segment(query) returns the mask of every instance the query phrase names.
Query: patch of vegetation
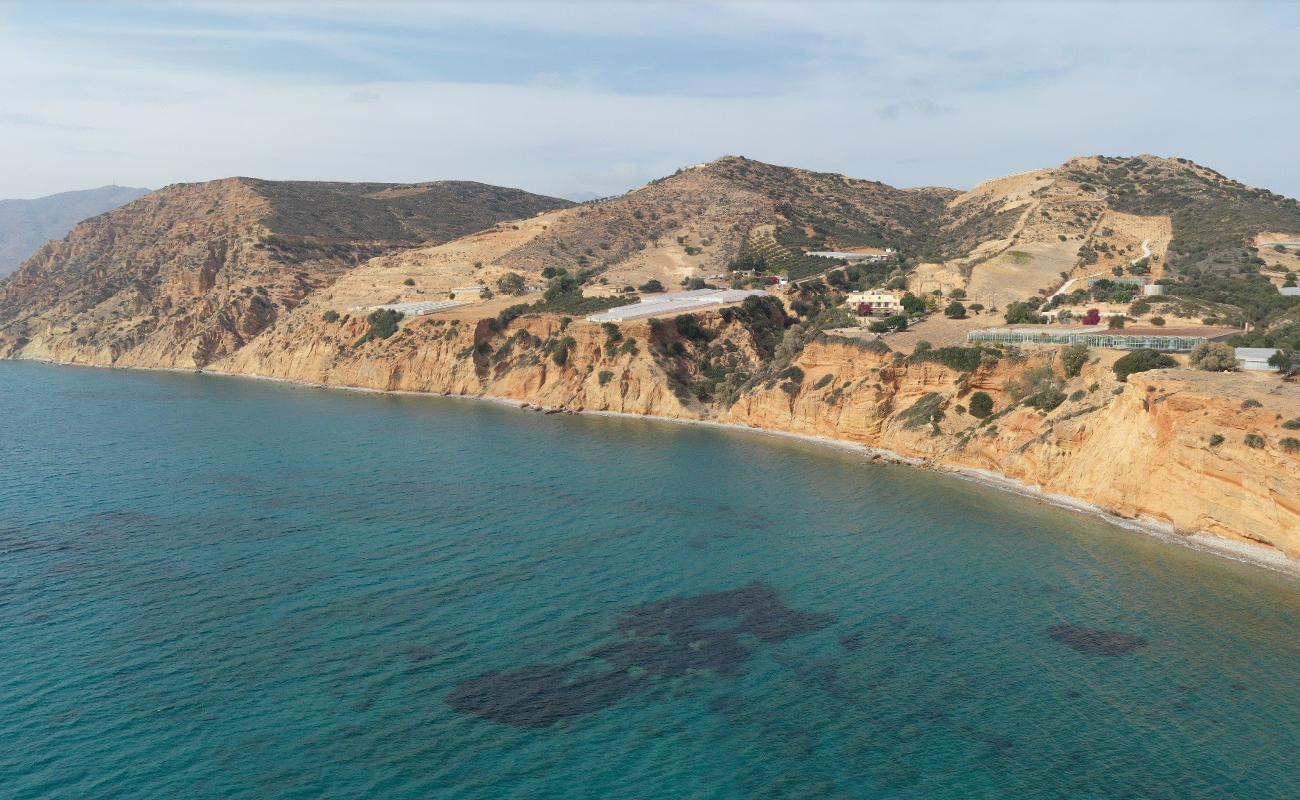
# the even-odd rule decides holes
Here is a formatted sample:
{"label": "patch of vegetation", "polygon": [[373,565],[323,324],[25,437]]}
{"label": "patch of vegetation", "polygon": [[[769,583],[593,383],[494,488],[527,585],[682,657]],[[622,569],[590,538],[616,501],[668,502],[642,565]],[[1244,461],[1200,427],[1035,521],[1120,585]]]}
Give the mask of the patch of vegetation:
{"label": "patch of vegetation", "polygon": [[831,383],[834,379],[834,373],[827,373],[813,385],[813,389],[822,389]]}
{"label": "patch of vegetation", "polygon": [[1279,446],[1282,451],[1288,454],[1294,454],[1300,451],[1300,440],[1293,437],[1285,437],[1278,442]]}
{"label": "patch of vegetation", "polygon": [[1049,412],[1060,406],[1066,399],[1066,395],[1059,388],[1051,387],[1040,391],[1026,398],[1024,402],[1029,406],[1045,412]]}
{"label": "patch of vegetation", "polygon": [[903,427],[907,429],[913,429],[942,418],[941,407],[944,399],[942,395],[936,392],[932,392],[924,395],[911,406],[899,414],[899,418],[903,423]]}
{"label": "patch of vegetation", "polygon": [[979,419],[984,419],[992,415],[994,406],[993,400],[989,394],[982,391],[977,391],[971,397],[969,403],[969,411],[970,415]]}
{"label": "patch of vegetation", "polygon": [[1244,445],[1253,449],[1263,449],[1266,445],[1266,441],[1262,435],[1252,433],[1244,435]]}
{"label": "patch of vegetation", "polygon": [[1214,448],[1220,446],[1225,441],[1225,437],[1219,434],[1214,434],[1210,436],[1208,441],[1209,447]]}
{"label": "patch of vegetation", "polygon": [[937,348],[922,347],[919,342],[917,348],[909,360],[911,363],[930,362],[938,363],[961,372],[973,372],[981,366],[996,363],[1000,354],[997,350],[980,346],[952,346]]}
{"label": "patch of vegetation", "polygon": [[1162,369],[1177,366],[1177,361],[1170,355],[1149,349],[1140,349],[1129,353],[1117,360],[1112,368],[1120,382],[1126,382],[1129,376],[1136,373],[1157,369]]}
{"label": "patch of vegetation", "polygon": [[1236,371],[1238,366],[1233,346],[1218,342],[1203,342],[1195,347],[1190,354],[1189,362],[1194,368],[1207,371]]}
{"label": "patch of vegetation", "polygon": [[599,373],[598,378],[599,385],[604,386],[608,384],[613,378],[615,374],[611,371],[606,370]]}
{"label": "patch of vegetation", "polygon": [[367,332],[353,346],[360,346],[374,339],[386,339],[392,336],[398,329],[398,324],[403,317],[403,313],[390,309],[377,309],[367,316],[367,320],[370,326]]}
{"label": "patch of vegetation", "polygon": [[322,319],[327,323],[335,323],[339,321],[340,317],[339,313],[335,310],[331,309],[324,312]]}
{"label": "patch of vegetation", "polygon": [[1063,347],[1059,352],[1061,359],[1064,374],[1068,377],[1077,377],[1089,358],[1089,349],[1085,343],[1079,342]]}
{"label": "patch of vegetation", "polygon": [[659,280],[655,279],[651,279],[637,287],[639,291],[645,293],[660,293],[665,291],[665,288]]}
{"label": "patch of vegetation", "polygon": [[514,272],[508,272],[497,280],[496,284],[498,290],[503,294],[515,296],[521,295],[526,293],[526,282],[523,276]]}

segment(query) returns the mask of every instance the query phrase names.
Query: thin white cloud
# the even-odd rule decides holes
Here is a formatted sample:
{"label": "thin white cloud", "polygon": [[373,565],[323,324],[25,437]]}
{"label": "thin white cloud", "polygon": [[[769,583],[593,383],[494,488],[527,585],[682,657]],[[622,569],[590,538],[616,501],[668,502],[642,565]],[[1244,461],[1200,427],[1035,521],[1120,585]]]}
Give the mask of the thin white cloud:
{"label": "thin white cloud", "polygon": [[[1156,153],[1192,157],[1243,180],[1295,195],[1300,193],[1300,168],[1292,154],[1300,108],[1289,102],[1300,66],[1283,10],[1193,6],[1171,19],[1169,6],[1060,7],[1054,4],[973,9],[968,5],[825,5],[814,10],[786,4],[644,5],[479,4],[431,7],[416,4],[218,5],[207,7],[206,15],[246,21],[232,48],[298,42],[335,69],[324,75],[278,60],[230,64],[186,57],[185,47],[143,52],[121,46],[142,30],[161,42],[222,41],[232,26],[149,25],[136,14],[109,36],[80,23],[74,31],[19,26],[11,14],[0,18],[0,109],[0,152],[22,155],[3,165],[0,196],[34,195],[114,181],[153,186],[239,174],[276,178],[394,180],[473,178],[557,194],[614,193],[680,166],[730,153],[904,184],[970,185],[989,176],[1057,163],[1078,153]],[[428,76],[432,50],[413,54],[386,45],[385,30],[434,31],[456,27],[491,36],[491,48],[510,47],[512,31],[524,31],[515,45],[532,55],[517,73],[453,80]],[[637,54],[639,73],[608,61],[573,57],[573,36],[602,37]],[[707,66],[711,36],[727,68],[666,80],[683,51]],[[461,47],[457,58],[497,58],[470,44],[438,41],[437,48]],[[402,79],[349,78],[353,68],[375,67]],[[35,126],[17,120],[48,120],[64,127]],[[663,41],[660,61],[645,39]],[[628,85],[628,75],[645,74],[645,85]]]}

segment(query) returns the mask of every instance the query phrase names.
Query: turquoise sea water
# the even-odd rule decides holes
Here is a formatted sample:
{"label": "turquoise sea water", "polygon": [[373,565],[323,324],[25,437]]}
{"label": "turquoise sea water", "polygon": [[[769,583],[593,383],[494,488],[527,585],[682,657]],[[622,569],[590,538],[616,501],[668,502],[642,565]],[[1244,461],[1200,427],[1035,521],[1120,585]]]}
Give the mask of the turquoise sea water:
{"label": "turquoise sea water", "polygon": [[194,375],[107,371],[0,362],[0,796],[14,798],[1300,798],[1300,585],[1280,575],[1179,548],[1001,492],[908,468],[871,466],[856,455],[767,437],[642,421],[531,414],[471,401],[367,395]]}

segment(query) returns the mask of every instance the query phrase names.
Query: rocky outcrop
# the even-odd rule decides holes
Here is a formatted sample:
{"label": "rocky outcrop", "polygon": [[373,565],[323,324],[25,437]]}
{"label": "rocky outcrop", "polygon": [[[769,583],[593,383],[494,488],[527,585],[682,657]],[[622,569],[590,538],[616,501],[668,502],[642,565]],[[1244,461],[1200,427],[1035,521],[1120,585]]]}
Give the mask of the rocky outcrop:
{"label": "rocky outcrop", "polygon": [[[1016,402],[1012,389],[1029,371],[1052,367],[1051,352],[1026,359],[1003,359],[965,374],[931,362],[912,363],[895,355],[865,352],[854,343],[831,339],[811,344],[795,363],[804,371],[804,389],[794,396],[779,389],[761,389],[744,396],[722,416],[724,420],[756,427],[831,438],[883,448],[941,466],[988,470],[1051,493],[1071,496],[1122,517],[1162,523],[1175,532],[1200,533],[1271,547],[1295,560],[1300,557],[1300,463],[1292,433],[1281,423],[1300,417],[1300,395],[1272,379],[1244,375],[1165,370],[1137,374],[1118,384],[1108,369],[1094,364],[1064,386],[1069,399],[1048,413]],[[999,411],[985,422],[968,415],[969,399],[977,390],[989,393]]]}
{"label": "rocky outcrop", "polygon": [[563,201],[511,189],[459,182],[411,185],[276,182],[234,178],[199,184],[175,185],[150,194],[122,208],[80,223],[64,240],[49,243],[0,286],[0,356],[42,358],[71,363],[180,368],[199,368],[238,350],[313,293],[372,257],[466,234],[517,215],[570,205]]}

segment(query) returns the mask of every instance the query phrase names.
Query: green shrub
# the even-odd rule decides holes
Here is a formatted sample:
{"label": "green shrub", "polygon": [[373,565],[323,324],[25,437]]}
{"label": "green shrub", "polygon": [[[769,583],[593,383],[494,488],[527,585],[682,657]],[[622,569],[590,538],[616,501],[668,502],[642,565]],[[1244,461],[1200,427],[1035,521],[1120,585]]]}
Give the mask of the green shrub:
{"label": "green shrub", "polygon": [[1026,398],[1025,404],[1040,410],[1049,412],[1053,410],[1063,403],[1066,399],[1066,395],[1058,389],[1054,388],[1047,388]]}
{"label": "green shrub", "polygon": [[1006,324],[1046,324],[1047,318],[1038,314],[1035,308],[1024,302],[1014,302],[1008,305],[1005,315]]}
{"label": "green shrub", "polygon": [[982,391],[972,394],[969,405],[969,413],[974,417],[981,419],[987,418],[992,415],[994,406],[993,400],[989,394]]}
{"label": "green shrub", "polygon": [[946,317],[954,319],[962,319],[966,317],[966,307],[957,300],[953,300],[947,307],[944,312]]}
{"label": "green shrub", "polygon": [[526,282],[523,276],[517,273],[512,272],[508,272],[497,280],[496,284],[499,291],[504,294],[515,296],[524,294],[526,291]]}
{"label": "green shrub", "polygon": [[1289,430],[1300,430],[1300,418],[1293,418],[1282,423],[1282,428]]}
{"label": "green shrub", "polygon": [[916,314],[924,312],[926,309],[925,301],[909,292],[904,294],[900,301],[901,307],[909,314]]}
{"label": "green shrub", "polygon": [[611,371],[605,370],[607,371],[601,371],[598,376],[599,385],[603,386],[609,383],[614,378],[614,373]]}
{"label": "green shrub", "polygon": [[1150,370],[1174,367],[1178,364],[1175,359],[1167,354],[1149,349],[1140,349],[1127,354],[1116,361],[1112,368],[1120,382],[1126,382],[1128,377],[1133,374]]}
{"label": "green shrub", "polygon": [[1278,442],[1280,447],[1286,454],[1294,454],[1300,451],[1300,440],[1293,437],[1285,437]]}
{"label": "green shrub", "polygon": [[356,346],[359,346],[374,339],[386,339],[392,336],[398,329],[398,324],[404,315],[400,312],[390,309],[379,309],[374,311],[367,317],[370,327],[366,334],[357,341]]}
{"label": "green shrub", "polygon": [[963,347],[953,346],[935,349],[920,346],[927,343],[921,342],[917,347],[910,360],[915,363],[926,361],[938,363],[960,372],[973,372],[983,364],[996,362],[998,353],[991,349],[978,346]]}
{"label": "green shrub", "polygon": [[1243,410],[1258,408],[1262,407],[1262,403],[1254,398],[1248,398],[1242,401],[1241,406]]}
{"label": "green shrub", "polygon": [[1247,434],[1244,438],[1244,443],[1249,447],[1256,449],[1261,449],[1265,447],[1266,441],[1263,436],[1256,434]]}
{"label": "green shrub", "polygon": [[1225,441],[1225,437],[1219,434],[1212,434],[1209,439],[1209,446],[1212,448],[1217,447]]}
{"label": "green shrub", "polygon": [[650,279],[639,287],[639,291],[646,293],[655,293],[664,292],[665,288],[659,280],[655,279]]}
{"label": "green shrub", "polygon": [[406,286],[415,286],[415,279],[408,277],[402,282]]}
{"label": "green shrub", "polygon": [[328,323],[335,323],[339,321],[340,317],[337,311],[331,309],[324,312],[322,319]]}
{"label": "green shrub", "polygon": [[941,406],[943,402],[943,396],[935,391],[924,395],[920,398],[910,407],[899,414],[899,418],[903,421],[903,427],[909,429],[919,427],[929,422],[934,422],[942,418]]}
{"label": "green shrub", "polygon": [[1194,348],[1189,357],[1190,364],[1197,369],[1208,371],[1234,371],[1238,368],[1234,347],[1220,342],[1203,342]]}
{"label": "green shrub", "polygon": [[1089,349],[1085,343],[1079,342],[1061,348],[1060,354],[1064,373],[1067,377],[1075,377],[1079,375],[1089,356]]}
{"label": "green shrub", "polygon": [[825,375],[815,383],[813,389],[821,389],[833,382],[834,376],[831,372]]}
{"label": "green shrub", "polygon": [[1074,392],[1068,397],[1071,402],[1077,402],[1085,398],[1088,393],[1084,390],[1081,389]]}

